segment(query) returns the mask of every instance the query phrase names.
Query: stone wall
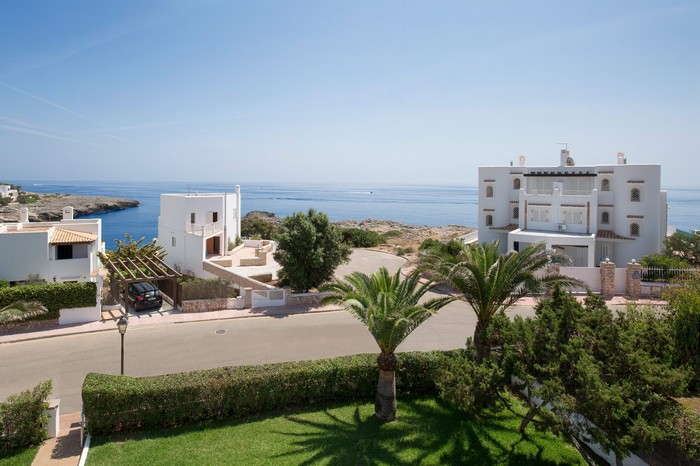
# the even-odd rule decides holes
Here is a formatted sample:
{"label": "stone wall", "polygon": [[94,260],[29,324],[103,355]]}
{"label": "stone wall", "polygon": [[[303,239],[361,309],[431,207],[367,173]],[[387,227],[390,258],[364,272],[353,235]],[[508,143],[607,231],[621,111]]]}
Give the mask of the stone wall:
{"label": "stone wall", "polygon": [[51,319],[25,322],[11,323],[0,325],[0,333],[8,333],[17,331],[32,330],[30,331],[52,328],[59,326],[58,318]]}
{"label": "stone wall", "polygon": [[289,291],[286,295],[286,305],[297,305],[316,306],[320,305],[321,299],[330,293],[300,293],[294,294]]}
{"label": "stone wall", "polygon": [[235,298],[217,298],[219,299],[187,300],[182,302],[181,311],[184,313],[194,313],[241,308],[238,302],[239,300]]}

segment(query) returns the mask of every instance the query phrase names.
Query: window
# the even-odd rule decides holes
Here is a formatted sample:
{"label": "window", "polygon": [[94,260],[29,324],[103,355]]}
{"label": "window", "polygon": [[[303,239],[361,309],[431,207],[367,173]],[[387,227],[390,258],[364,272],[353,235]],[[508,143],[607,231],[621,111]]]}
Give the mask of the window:
{"label": "window", "polygon": [[562,213],[562,222],[568,224],[583,224],[583,219],[584,215],[583,211],[577,210],[563,210]]}
{"label": "window", "polygon": [[610,223],[610,213],[607,211],[603,211],[601,215],[601,224],[609,225]]}
{"label": "window", "polygon": [[171,238],[171,245],[172,247],[176,247],[176,239],[173,235]]}
{"label": "window", "polygon": [[190,223],[193,224],[195,223],[195,213],[191,213],[190,216]]}
{"label": "window", "polygon": [[515,190],[519,190],[521,187],[521,181],[519,178],[515,178],[513,181],[513,189]]}
{"label": "window", "polygon": [[549,222],[549,209],[533,208],[530,211],[530,220],[536,222]]}
{"label": "window", "polygon": [[486,215],[486,217],[485,222],[486,226],[492,226],[493,224],[493,219],[492,215],[488,214],[490,215]]}
{"label": "window", "polygon": [[637,223],[632,223],[630,226],[630,236],[633,237],[639,237],[640,235],[640,225]]}
{"label": "window", "polygon": [[73,248],[71,244],[67,245],[57,245],[56,250],[56,260],[65,260],[73,258]]}
{"label": "window", "polygon": [[60,260],[79,259],[88,257],[88,244],[68,244],[66,245],[56,245],[56,260]]}
{"label": "window", "polygon": [[601,184],[601,191],[610,191],[610,180],[606,178],[603,178]]}
{"label": "window", "polygon": [[513,219],[519,219],[519,207],[514,207],[512,212],[513,214]]}
{"label": "window", "polygon": [[639,188],[633,188],[630,193],[630,198],[631,202],[641,202],[641,193]]}
{"label": "window", "polygon": [[493,197],[494,193],[494,191],[493,186],[489,185],[486,189],[486,197]]}

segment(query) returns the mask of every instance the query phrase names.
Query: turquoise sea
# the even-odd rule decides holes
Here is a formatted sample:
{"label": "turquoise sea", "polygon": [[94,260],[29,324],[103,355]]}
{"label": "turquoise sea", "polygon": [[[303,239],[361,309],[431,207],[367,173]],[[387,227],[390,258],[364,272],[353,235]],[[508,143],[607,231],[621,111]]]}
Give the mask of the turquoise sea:
{"label": "turquoise sea", "polygon": [[[313,208],[326,213],[332,221],[342,220],[383,219],[418,225],[443,226],[450,224],[477,226],[477,188],[473,186],[425,185],[315,184],[241,184],[242,210],[244,214],[253,210],[267,211],[283,216]],[[26,191],[42,193],[61,193],[122,197],[140,200],[140,207],[88,216],[103,218],[103,235],[108,248],[114,247],[114,240],[128,233],[137,238],[156,238],[160,193],[213,192],[233,192],[235,184],[209,183],[150,182],[49,181],[20,180],[13,183],[22,185]],[[700,228],[700,189],[668,189],[669,225],[685,230]]]}

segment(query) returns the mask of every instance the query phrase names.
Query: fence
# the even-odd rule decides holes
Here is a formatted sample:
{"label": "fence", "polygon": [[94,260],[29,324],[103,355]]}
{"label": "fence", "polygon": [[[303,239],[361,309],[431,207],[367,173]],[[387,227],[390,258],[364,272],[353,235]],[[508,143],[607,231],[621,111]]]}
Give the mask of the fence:
{"label": "fence", "polygon": [[641,278],[642,282],[668,283],[670,282],[688,280],[700,277],[700,269],[684,268],[683,269],[677,268],[645,267],[642,268]]}

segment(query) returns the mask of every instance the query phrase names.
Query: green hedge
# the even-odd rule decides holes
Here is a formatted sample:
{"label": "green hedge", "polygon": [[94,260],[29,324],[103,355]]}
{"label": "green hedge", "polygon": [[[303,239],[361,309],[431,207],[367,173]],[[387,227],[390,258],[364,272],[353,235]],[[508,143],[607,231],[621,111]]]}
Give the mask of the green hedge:
{"label": "green hedge", "polygon": [[[251,366],[230,367],[160,376],[137,378],[91,373],[86,376],[82,390],[83,409],[88,422],[88,430],[94,434],[154,427],[166,427],[219,419],[238,418],[296,406],[304,406],[322,402],[372,398],[375,394],[378,375],[376,355],[357,355],[330,359]],[[400,353],[396,387],[406,392],[434,393],[433,371],[446,360],[448,352]]]}
{"label": "green hedge", "polygon": [[52,389],[52,381],[40,382],[32,391],[26,390],[18,394],[9,396],[5,402],[0,403],[0,448],[7,451],[39,444],[48,437],[47,429],[49,417],[46,413],[48,406],[47,399]]}
{"label": "green hedge", "polygon": [[58,318],[60,309],[88,307],[97,305],[96,282],[81,282],[79,283],[58,283],[0,288],[0,309],[18,301],[37,301],[43,304],[48,310],[48,314],[28,320],[45,320]]}

